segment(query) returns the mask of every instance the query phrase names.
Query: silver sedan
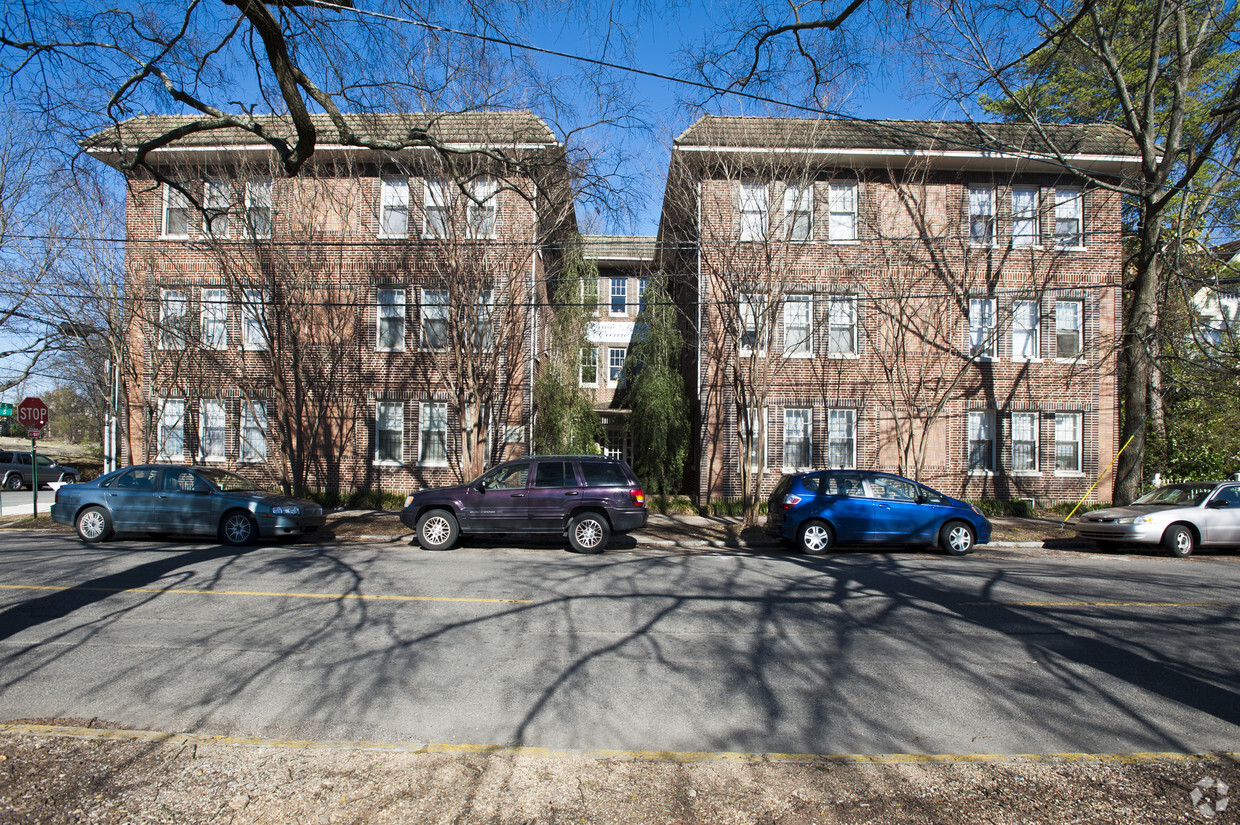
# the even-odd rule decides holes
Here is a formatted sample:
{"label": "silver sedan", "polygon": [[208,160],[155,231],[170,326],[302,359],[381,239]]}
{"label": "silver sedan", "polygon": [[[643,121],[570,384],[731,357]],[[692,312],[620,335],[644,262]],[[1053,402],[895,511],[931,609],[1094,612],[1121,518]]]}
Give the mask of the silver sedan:
{"label": "silver sedan", "polygon": [[1240,546],[1240,482],[1190,482],[1163,486],[1141,497],[1125,507],[1117,507],[1090,512],[1080,518],[1075,528],[1078,536],[1092,540],[1102,549],[1112,549],[1127,543],[1162,545],[1173,557],[1188,557],[1197,547]]}

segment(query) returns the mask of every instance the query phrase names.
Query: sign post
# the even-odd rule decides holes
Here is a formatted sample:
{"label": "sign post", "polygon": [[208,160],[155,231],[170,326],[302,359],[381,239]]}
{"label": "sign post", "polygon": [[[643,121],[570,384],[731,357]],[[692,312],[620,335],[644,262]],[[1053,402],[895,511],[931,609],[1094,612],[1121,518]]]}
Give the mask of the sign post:
{"label": "sign post", "polygon": [[28,397],[19,404],[17,410],[18,422],[26,429],[31,440],[31,459],[32,479],[33,515],[37,520],[38,514],[38,492],[39,488],[37,455],[36,450],[36,440],[42,436],[49,417],[49,410],[45,403],[37,397]]}

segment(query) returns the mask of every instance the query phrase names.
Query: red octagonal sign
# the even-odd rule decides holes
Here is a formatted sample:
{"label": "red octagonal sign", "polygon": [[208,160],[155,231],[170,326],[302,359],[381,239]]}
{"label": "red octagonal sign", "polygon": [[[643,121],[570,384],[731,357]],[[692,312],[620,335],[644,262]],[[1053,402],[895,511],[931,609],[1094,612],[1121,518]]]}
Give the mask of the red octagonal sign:
{"label": "red octagonal sign", "polygon": [[36,397],[32,397],[22,400],[17,409],[17,420],[26,430],[41,430],[46,427],[49,416],[49,409],[42,400]]}

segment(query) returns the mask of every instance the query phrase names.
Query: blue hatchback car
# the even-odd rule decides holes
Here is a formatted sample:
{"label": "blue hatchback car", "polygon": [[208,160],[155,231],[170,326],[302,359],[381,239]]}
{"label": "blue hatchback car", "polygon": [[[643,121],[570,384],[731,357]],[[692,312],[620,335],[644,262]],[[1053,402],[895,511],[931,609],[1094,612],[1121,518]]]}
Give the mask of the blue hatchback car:
{"label": "blue hatchback car", "polygon": [[901,476],[875,472],[832,470],[785,475],[769,497],[765,531],[809,554],[825,554],[834,544],[919,543],[936,545],[949,555],[962,556],[990,540],[991,526],[987,519],[973,506]]}

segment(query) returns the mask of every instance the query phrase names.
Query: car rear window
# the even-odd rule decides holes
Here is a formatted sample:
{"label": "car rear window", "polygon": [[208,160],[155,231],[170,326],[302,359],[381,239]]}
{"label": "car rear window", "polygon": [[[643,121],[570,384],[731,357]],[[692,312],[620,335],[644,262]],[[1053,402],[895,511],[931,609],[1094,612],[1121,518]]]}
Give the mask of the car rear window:
{"label": "car rear window", "polygon": [[582,461],[581,466],[586,486],[591,487],[622,486],[629,486],[630,482],[620,465],[615,463],[596,461]]}

